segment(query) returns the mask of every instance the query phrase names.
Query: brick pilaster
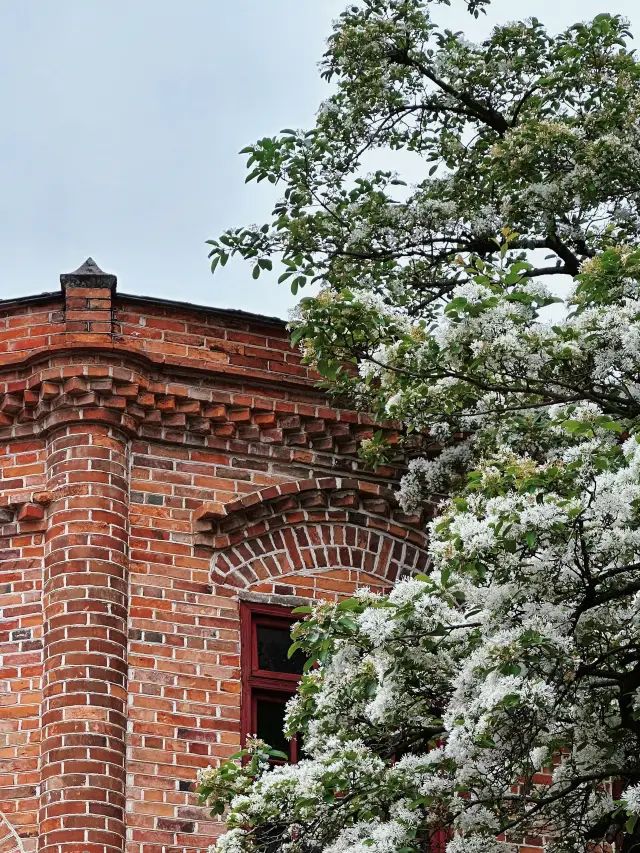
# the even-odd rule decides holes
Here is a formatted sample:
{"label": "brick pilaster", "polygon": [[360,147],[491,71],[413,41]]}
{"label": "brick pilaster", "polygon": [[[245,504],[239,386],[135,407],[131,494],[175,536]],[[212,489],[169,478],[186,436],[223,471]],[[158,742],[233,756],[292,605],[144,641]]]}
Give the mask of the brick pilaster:
{"label": "brick pilaster", "polygon": [[113,330],[112,296],[115,292],[117,281],[116,276],[102,271],[92,258],[88,258],[80,268],[71,273],[61,274],[60,279],[65,301],[65,321],[67,333],[77,335],[89,334],[94,335],[111,335]]}
{"label": "brick pilaster", "polygon": [[45,541],[44,610],[44,673],[42,715],[41,779],[38,852],[46,853],[123,853],[125,844],[125,746],[127,690],[128,522],[128,439],[108,426],[86,423],[62,428],[49,435],[47,452],[48,487],[53,496]]}

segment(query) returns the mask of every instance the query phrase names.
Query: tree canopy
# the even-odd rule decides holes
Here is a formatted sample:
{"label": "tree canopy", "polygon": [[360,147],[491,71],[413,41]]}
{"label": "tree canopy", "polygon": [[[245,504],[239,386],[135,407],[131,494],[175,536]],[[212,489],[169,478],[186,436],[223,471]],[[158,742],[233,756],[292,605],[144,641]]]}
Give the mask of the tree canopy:
{"label": "tree canopy", "polygon": [[[310,131],[286,130],[247,148],[249,180],[267,180],[284,188],[269,223],[232,230],[210,242],[213,269],[236,253],[254,265],[254,276],[278,263],[293,290],[319,282],[319,294],[303,298],[292,322],[293,338],[332,388],[358,406],[426,437],[401,482],[400,497],[408,511],[440,495],[439,513],[429,522],[431,570],[423,576],[402,579],[386,598],[362,589],[352,601],[318,604],[294,630],[294,639],[309,656],[308,670],[288,711],[289,730],[303,732],[307,757],[296,765],[269,769],[267,746],[250,740],[245,757],[201,774],[201,796],[226,815],[230,830],[218,843],[224,853],[436,853],[491,853],[539,837],[553,853],[583,853],[591,843],[615,840],[629,851],[640,836],[640,607],[640,65],[630,48],[626,21],[608,13],[552,36],[537,19],[499,25],[481,45],[438,26],[436,0],[365,0],[349,7],[334,24],[321,70],[334,87]],[[424,178],[410,186],[395,171],[366,171],[367,157],[405,150],[424,163]],[[396,452],[380,433],[361,448],[373,466]],[[566,276],[568,296],[553,295],[554,275]],[[483,12],[484,0],[468,0],[470,14]]]}

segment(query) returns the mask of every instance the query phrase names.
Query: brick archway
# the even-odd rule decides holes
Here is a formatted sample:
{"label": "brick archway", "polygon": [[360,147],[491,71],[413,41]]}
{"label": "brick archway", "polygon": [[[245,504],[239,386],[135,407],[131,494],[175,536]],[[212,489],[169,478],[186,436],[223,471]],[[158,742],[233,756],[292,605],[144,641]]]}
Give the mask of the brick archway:
{"label": "brick archway", "polygon": [[216,585],[238,589],[247,589],[266,581],[330,571],[334,569],[346,569],[391,583],[400,576],[426,570],[428,564],[427,545],[423,514],[407,515],[400,510],[393,492],[371,482],[344,478],[323,478],[294,482],[268,488],[228,504],[206,503],[197,512],[198,544],[210,547],[214,552],[211,559],[212,581]]}
{"label": "brick archway", "polygon": [[24,853],[24,848],[20,839],[17,833],[10,824],[4,815],[0,812],[0,853]]}

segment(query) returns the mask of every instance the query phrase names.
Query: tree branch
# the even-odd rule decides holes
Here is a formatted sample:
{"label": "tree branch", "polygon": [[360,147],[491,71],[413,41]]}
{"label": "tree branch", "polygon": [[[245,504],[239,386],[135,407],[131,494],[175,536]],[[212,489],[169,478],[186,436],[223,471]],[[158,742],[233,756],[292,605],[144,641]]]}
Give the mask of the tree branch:
{"label": "tree branch", "polygon": [[458,90],[439,77],[429,68],[423,64],[411,58],[407,47],[403,49],[398,48],[388,53],[388,59],[402,66],[414,68],[433,83],[442,91],[467,107],[471,112],[471,116],[482,121],[500,136],[504,136],[511,127],[503,115],[493,108],[490,104],[484,105],[465,93]]}

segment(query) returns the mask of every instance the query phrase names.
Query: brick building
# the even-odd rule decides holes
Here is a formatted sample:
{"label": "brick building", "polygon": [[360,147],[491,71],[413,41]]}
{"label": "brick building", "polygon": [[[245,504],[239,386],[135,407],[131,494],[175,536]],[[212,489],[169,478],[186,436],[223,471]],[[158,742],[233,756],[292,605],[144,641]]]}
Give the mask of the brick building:
{"label": "brick building", "polygon": [[0,303],[0,852],[79,853],[189,853],[205,849],[221,830],[198,805],[192,789],[197,770],[235,752],[245,734],[255,732],[277,739],[284,701],[295,687],[298,662],[285,662],[291,608],[303,600],[348,594],[359,584],[384,587],[400,572],[426,565],[421,519],[401,515],[390,492],[357,462],[356,442],[372,430],[366,417],[330,407],[290,344],[284,323],[278,319],[119,294],[114,276],[101,272],[90,258],[77,272],[62,276],[60,291]]}

